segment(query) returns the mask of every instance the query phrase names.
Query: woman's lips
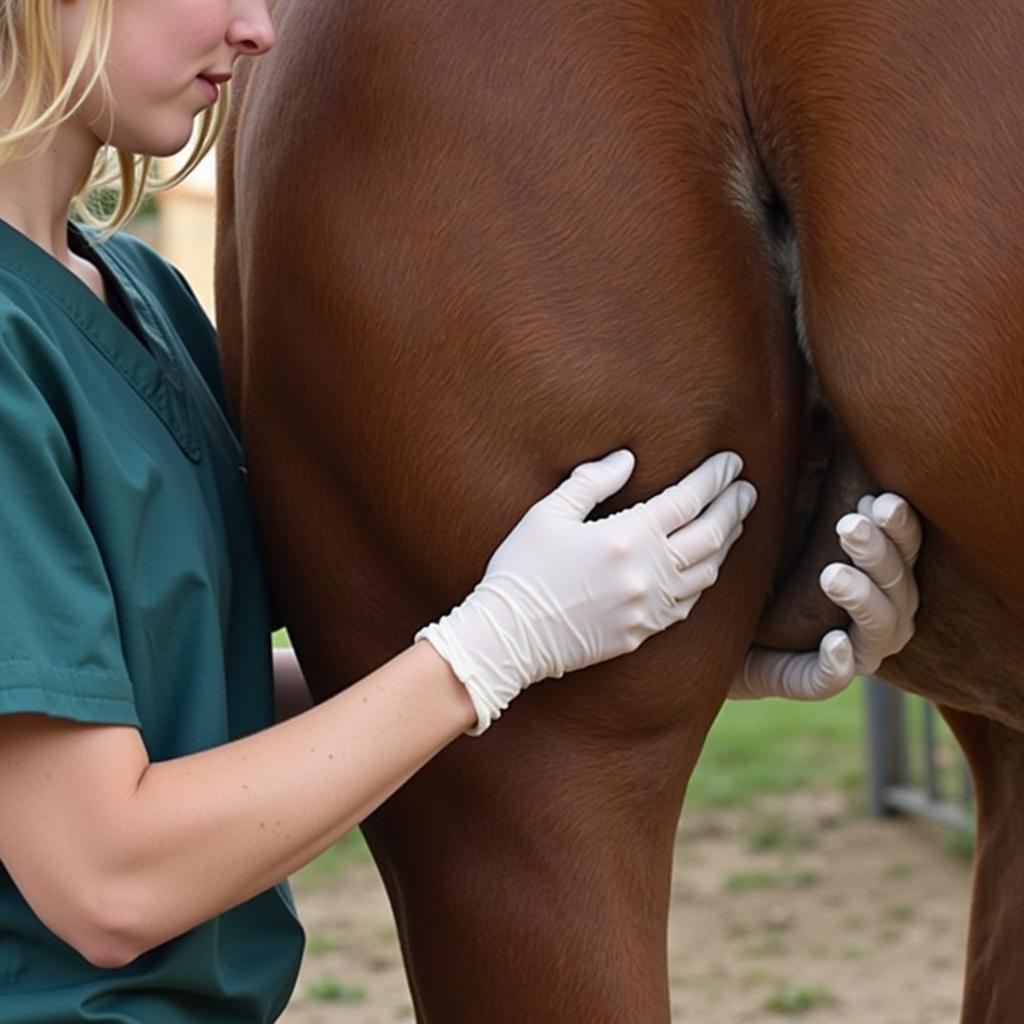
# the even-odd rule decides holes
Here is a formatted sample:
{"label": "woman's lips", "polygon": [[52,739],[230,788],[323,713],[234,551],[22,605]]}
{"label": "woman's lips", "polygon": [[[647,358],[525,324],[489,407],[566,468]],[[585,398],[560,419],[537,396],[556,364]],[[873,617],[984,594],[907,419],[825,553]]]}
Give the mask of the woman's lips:
{"label": "woman's lips", "polygon": [[208,104],[212,105],[217,101],[219,94],[218,84],[203,76],[198,76],[197,80],[203,92]]}
{"label": "woman's lips", "polygon": [[199,75],[197,78],[207,98],[208,102],[212,104],[217,100],[219,93],[219,86],[229,81],[232,76],[230,72],[211,72]]}

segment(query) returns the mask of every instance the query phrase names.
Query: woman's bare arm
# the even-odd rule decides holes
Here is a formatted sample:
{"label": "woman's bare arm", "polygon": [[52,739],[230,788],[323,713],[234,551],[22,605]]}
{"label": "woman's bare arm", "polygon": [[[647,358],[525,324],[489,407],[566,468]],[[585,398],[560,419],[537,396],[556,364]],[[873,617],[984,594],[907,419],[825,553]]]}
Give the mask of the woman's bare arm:
{"label": "woman's bare arm", "polygon": [[429,759],[477,720],[466,690],[428,643],[419,643],[326,703],[255,735],[202,753],[161,763],[150,763],[139,733],[130,727],[85,725],[34,715],[0,717],[0,857],[24,896],[45,924],[97,965],[115,967],[264,890],[316,856],[365,817]]}

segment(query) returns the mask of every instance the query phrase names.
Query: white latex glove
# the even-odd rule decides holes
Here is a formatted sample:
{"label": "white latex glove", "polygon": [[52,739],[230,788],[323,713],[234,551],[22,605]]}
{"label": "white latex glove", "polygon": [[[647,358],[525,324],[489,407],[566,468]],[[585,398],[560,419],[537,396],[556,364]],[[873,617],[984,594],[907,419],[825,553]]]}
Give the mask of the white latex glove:
{"label": "white latex glove", "polygon": [[818,581],[827,597],[848,612],[854,624],[849,631],[833,630],[824,636],[817,652],[791,653],[752,648],[729,693],[731,699],[753,699],[776,696],[800,700],[823,700],[843,690],[855,675],[874,673],[885,658],[900,651],[913,636],[919,594],[912,571],[921,545],[921,525],[916,514],[906,500],[892,493],[878,497],[866,496],[859,501],[857,513],[843,516],[836,525],[841,545],[856,567],[833,562],[823,570]]}
{"label": "white latex glove", "polygon": [[470,735],[479,735],[529,684],[630,652],[651,635],[688,616],[702,592],[716,581],[720,564],[742,531],[742,522],[757,499],[752,484],[735,480],[743,465],[739,455],[726,452],[712,457],[682,480],[651,499],[600,520],[583,521],[596,505],[618,491],[631,475],[636,459],[625,449],[579,467],[557,489],[533,505],[493,555],[482,580],[464,602],[438,622],[419,631],[415,638],[428,640],[467,687],[479,718]]}

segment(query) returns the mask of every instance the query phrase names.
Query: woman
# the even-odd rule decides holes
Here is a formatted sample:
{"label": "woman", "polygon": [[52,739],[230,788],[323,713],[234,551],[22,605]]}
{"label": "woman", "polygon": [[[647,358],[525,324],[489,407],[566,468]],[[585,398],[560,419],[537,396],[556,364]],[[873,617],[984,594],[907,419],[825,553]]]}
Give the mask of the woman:
{"label": "woman", "polygon": [[[293,655],[283,655],[272,673],[267,602],[237,444],[227,423],[213,332],[180,275],[142,245],[112,234],[144,197],[148,160],[186,146],[197,114],[204,114],[200,152],[211,144],[220,118],[212,113],[235,58],[266,53],[274,35],[262,0],[14,0],[0,8],[0,481],[0,546],[6,570],[0,609],[0,1019],[11,1024],[81,1020],[128,1022],[267,1021],[281,1013],[294,981],[303,942],[283,880],[358,823],[435,753],[465,731],[478,736],[527,684],[630,651],[650,635],[687,616],[735,541],[756,498],[735,454],[721,452],[661,495],[607,519],[584,523],[587,514],[628,479],[634,459],[623,451],[582,467],[528,513],[495,554],[475,592],[398,657],[328,702],[309,710]],[[861,629],[827,637],[820,652],[794,664],[755,658],[748,663],[745,695],[843,686],[855,667],[905,641],[914,609],[912,580],[888,595],[855,568],[831,567],[824,579],[830,596],[853,613]],[[842,527],[849,551],[882,582],[911,562],[916,522],[898,499],[886,498]],[[121,199],[104,235],[68,223],[69,209],[93,188],[102,146],[119,155]],[[275,691],[282,719],[272,726]]]}

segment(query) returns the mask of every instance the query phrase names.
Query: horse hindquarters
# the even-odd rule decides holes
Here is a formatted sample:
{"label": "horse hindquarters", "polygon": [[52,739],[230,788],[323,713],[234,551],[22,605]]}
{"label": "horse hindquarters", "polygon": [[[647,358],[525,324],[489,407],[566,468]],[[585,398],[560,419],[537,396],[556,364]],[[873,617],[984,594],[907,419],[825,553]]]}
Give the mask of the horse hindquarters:
{"label": "horse hindquarters", "polygon": [[1024,497],[1024,342],[1024,208],[1019,185],[1024,178],[1024,85],[1018,73],[1024,9],[1009,0],[986,5],[984,14],[965,4],[944,5],[940,14],[927,0],[834,2],[786,1],[744,8],[746,20],[739,31],[752,130],[761,158],[761,173],[751,177],[750,190],[768,196],[786,238],[800,324],[825,393],[869,470],[885,486],[904,490],[960,561],[973,568],[1012,613],[1024,618],[1024,550],[1018,542]]}
{"label": "horse hindquarters", "polygon": [[[1018,538],[1024,510],[1024,329],[1020,298],[1024,291],[1024,147],[1024,85],[1018,73],[1024,9],[1008,0],[977,6],[883,0],[785,0],[742,7],[737,24],[750,119],[763,166],[755,182],[786,226],[799,319],[823,387],[865,465],[884,487],[905,493],[927,519],[927,541],[920,565],[921,607],[916,638],[883,672],[909,688],[967,713],[957,719],[976,723],[958,730],[972,762],[980,797],[979,848],[964,1022],[1016,1021],[1024,991],[1019,921],[1024,918],[1024,868],[1012,852],[1020,832],[1019,729],[1024,728],[1024,552]],[[993,740],[988,751],[974,733]]]}
{"label": "horse hindquarters", "polygon": [[[888,667],[911,687],[946,704],[1024,728],[1024,683],[1018,669],[1024,654],[1024,547],[1018,541],[1024,511],[1024,330],[1024,204],[1016,183],[1024,179],[1024,93],[1014,41],[1024,38],[1024,9],[1008,2],[987,5],[984,17],[963,5],[946,5],[940,15],[925,1],[819,3],[788,1],[745,7],[737,29],[751,128],[762,161],[746,187],[772,207],[787,258],[801,331],[827,397],[864,464],[881,486],[906,494],[927,520],[928,536],[922,568],[922,613],[918,636]],[[941,663],[946,678],[926,677]]]}
{"label": "horse hindquarters", "polygon": [[[577,461],[628,443],[638,453],[638,473],[612,507],[621,507],[669,483],[715,448],[737,447],[761,496],[717,584],[690,619],[624,660],[530,690],[486,738],[456,741],[367,822],[366,831],[392,897],[420,1021],[447,1024],[568,1024],[668,1020],[665,942],[670,866],[678,807],[700,745],[752,635],[787,517],[799,416],[798,371],[784,294],[769,262],[764,226],[747,222],[730,191],[735,169],[749,159],[741,106],[715,5],[503,5],[496,0],[428,5],[292,0],[284,12],[278,44],[251,84],[237,154],[237,234],[260,244],[239,244],[246,372],[240,400],[250,470],[280,604],[314,690],[321,698],[384,661],[475,584],[489,553],[526,507]],[[329,131],[298,112],[331,109]]]}

